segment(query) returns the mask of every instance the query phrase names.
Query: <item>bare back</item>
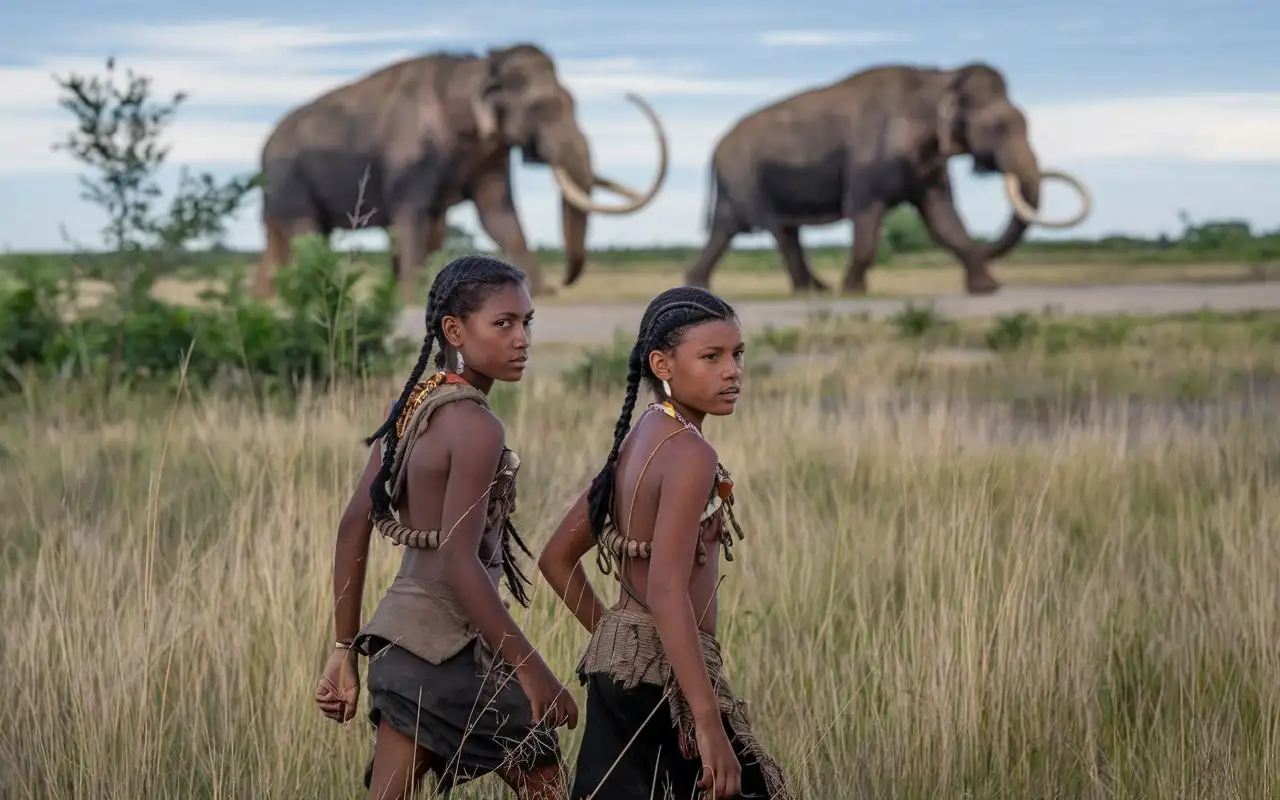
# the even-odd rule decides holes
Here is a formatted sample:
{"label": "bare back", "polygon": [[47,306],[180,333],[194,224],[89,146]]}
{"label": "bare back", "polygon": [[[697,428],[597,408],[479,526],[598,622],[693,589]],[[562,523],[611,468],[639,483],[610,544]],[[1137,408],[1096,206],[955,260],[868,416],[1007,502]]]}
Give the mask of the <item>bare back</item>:
{"label": "bare back", "polygon": [[[702,464],[708,451],[714,464],[714,451],[709,443],[680,423],[659,413],[646,412],[623,442],[616,471],[613,514],[619,534],[639,542],[653,542],[656,522],[663,499],[661,488],[664,483],[706,480],[709,487],[713,474],[693,474],[690,464]],[[693,563],[688,590],[693,612],[702,631],[715,633],[717,613],[716,589],[719,572],[718,557],[709,557],[705,563]],[[622,582],[620,603],[623,608],[648,606],[648,581],[652,564],[649,558],[621,558],[617,568]],[[688,533],[701,539],[701,545],[708,553],[716,553],[721,535],[722,516]]]}
{"label": "bare back", "polygon": [[[411,528],[426,530],[440,529],[448,484],[460,459],[496,460],[498,453],[477,452],[473,443],[479,438],[486,438],[484,429],[501,428],[501,424],[491,412],[474,402],[464,400],[447,404],[435,411],[426,429],[418,439],[409,459],[407,481],[412,490],[406,492],[398,512],[402,523]],[[400,574],[425,581],[447,582],[446,560],[440,551],[432,548],[406,547],[402,558]],[[502,575],[501,525],[486,524],[479,543],[479,558],[496,587]],[[476,486],[471,489],[480,509],[487,508],[493,492],[485,494],[486,486]],[[448,531],[442,531],[442,547],[449,547]]]}

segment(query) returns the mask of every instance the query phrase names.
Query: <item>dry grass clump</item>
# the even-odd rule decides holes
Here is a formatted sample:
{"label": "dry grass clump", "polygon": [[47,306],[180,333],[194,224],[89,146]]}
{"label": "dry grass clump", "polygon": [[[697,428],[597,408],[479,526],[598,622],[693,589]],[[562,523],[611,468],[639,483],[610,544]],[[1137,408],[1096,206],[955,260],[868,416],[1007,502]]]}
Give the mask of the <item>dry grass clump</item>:
{"label": "dry grass clump", "polygon": [[[739,514],[747,533],[721,591],[728,677],[752,703],[755,727],[791,775],[799,797],[1000,797],[1262,798],[1280,793],[1280,539],[1280,428],[1272,418],[1204,414],[1191,423],[1162,411],[1114,413],[1103,401],[1064,419],[1021,419],[1014,405],[966,403],[963,386],[949,396],[877,403],[841,414],[808,377],[707,425],[740,489]],[[224,397],[181,402],[168,420],[166,399],[133,398],[89,412],[69,401],[41,403],[8,417],[1,431],[0,610],[5,621],[0,667],[11,692],[0,708],[0,796],[135,798],[357,796],[372,738],[362,715],[342,728],[320,717],[310,698],[331,639],[330,576],[334,528],[364,456],[360,443],[395,388],[388,385],[305,399],[295,416]],[[557,378],[535,378],[496,394],[511,443],[524,457],[517,524],[536,547],[606,454],[619,399],[569,392]],[[523,625],[568,683],[587,636],[540,579]],[[888,398],[886,377],[855,364],[822,383],[845,382],[839,395]],[[366,616],[396,569],[397,552],[376,539]],[[462,798],[505,796],[495,777],[459,793]],[[572,760],[582,730],[561,733]],[[614,581],[596,578],[611,599]]]}

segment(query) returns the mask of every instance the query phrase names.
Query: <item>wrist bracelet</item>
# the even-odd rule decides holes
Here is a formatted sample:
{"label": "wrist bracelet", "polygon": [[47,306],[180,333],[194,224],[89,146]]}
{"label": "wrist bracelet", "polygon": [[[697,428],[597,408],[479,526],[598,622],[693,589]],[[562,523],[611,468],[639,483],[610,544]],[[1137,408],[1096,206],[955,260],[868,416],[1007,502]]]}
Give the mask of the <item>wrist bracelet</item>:
{"label": "wrist bracelet", "polygon": [[355,646],[354,642],[345,642],[340,640],[335,642],[335,648],[350,650],[354,650]]}

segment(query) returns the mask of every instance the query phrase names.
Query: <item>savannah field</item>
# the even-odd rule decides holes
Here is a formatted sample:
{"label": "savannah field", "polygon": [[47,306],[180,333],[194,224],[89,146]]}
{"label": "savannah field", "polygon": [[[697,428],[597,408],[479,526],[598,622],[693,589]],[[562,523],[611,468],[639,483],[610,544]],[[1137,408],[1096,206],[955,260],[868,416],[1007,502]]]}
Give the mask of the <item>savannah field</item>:
{"label": "savannah field", "polygon": [[[750,336],[745,397],[734,417],[709,421],[707,432],[739,486],[739,518],[747,531],[720,591],[728,676],[750,704],[756,727],[802,798],[1256,798],[1280,796],[1280,551],[1275,528],[1280,515],[1280,313],[1192,314],[1179,317],[1074,319],[1027,315],[953,322],[916,308],[883,321],[833,316]],[[331,642],[331,564],[335,526],[365,455],[360,443],[404,378],[351,380],[280,403],[241,390],[91,391],[38,380],[5,397],[0,433],[1,612],[6,620],[0,667],[12,691],[0,708],[0,798],[357,797],[372,741],[364,697],[357,718],[341,727],[321,717],[310,698]],[[516,523],[535,552],[605,456],[620,401],[622,350],[557,347],[557,363],[494,391],[494,404],[524,461]],[[538,575],[532,607],[516,617],[583,704],[572,669],[588,638]],[[398,566],[396,550],[374,537],[364,613],[368,615]],[[463,799],[507,796],[493,776],[457,794]],[[587,558],[587,570],[610,601],[618,590]],[[572,765],[582,728],[561,736]],[[949,265],[932,279],[959,282],[958,268]],[[1011,284],[1016,264],[995,271]]]}
{"label": "savannah field", "polygon": [[[1280,231],[1201,248],[1180,241],[1164,244],[1146,240],[1029,242],[991,265],[993,274],[1007,286],[1141,285],[1155,283],[1229,283],[1280,280],[1280,235]],[[647,302],[659,291],[682,283],[683,270],[697,258],[698,247],[657,247],[650,249],[591,250],[585,272],[575,286],[563,287],[564,255],[557,249],[542,249],[534,254],[557,292],[539,300],[539,305],[558,306]],[[914,241],[916,249],[890,255],[868,273],[868,296],[907,299],[964,291],[961,267],[950,254]],[[259,254],[233,251],[190,253],[164,271],[155,282],[154,295],[169,302],[199,306],[201,293],[235,283],[246,287]],[[774,248],[731,249],[712,275],[712,289],[732,301],[790,299],[794,297],[780,258]],[[49,272],[74,276],[84,302],[93,303],[112,291],[111,284],[100,275],[113,267],[110,254],[52,254],[0,255],[0,282],[6,278],[8,260],[23,258]],[[809,246],[805,249],[813,272],[837,289],[848,264],[849,246]],[[344,257],[369,279],[391,271],[386,251],[356,250]],[[432,275],[455,256],[475,248],[461,247],[433,254],[418,275],[415,303],[424,303]],[[900,224],[916,235],[914,217]]]}
{"label": "savannah field", "polygon": [[[722,583],[720,632],[729,680],[749,703],[755,726],[801,798],[1069,798],[1154,800],[1280,797],[1280,310],[1072,318],[1036,312],[951,320],[919,304],[883,316],[812,314],[799,326],[764,325],[748,333],[747,380],[739,412],[706,426],[738,488],[738,517],[747,532]],[[433,271],[474,245],[465,231],[451,231],[407,308],[397,305],[385,251],[340,257],[313,247],[282,272],[281,300],[261,303],[242,294],[258,253],[187,250],[185,243],[210,237],[250,185],[204,177],[163,206],[119,212],[103,253],[0,253],[0,667],[10,694],[0,705],[0,798],[357,798],[373,740],[364,696],[357,717],[341,727],[322,717],[311,699],[332,643],[332,560],[336,524],[366,455],[361,441],[399,390],[417,348],[386,345],[420,310]],[[531,369],[522,384],[498,386],[491,399],[523,461],[516,523],[534,552],[605,458],[621,399],[626,343],[536,340]],[[1256,232],[1243,220],[1192,221],[1183,214],[1183,231],[1171,237],[1025,242],[991,268],[1007,288],[1168,284],[1237,284],[1276,300],[1280,231]],[[542,320],[568,308],[614,314],[677,284],[698,247],[592,251],[583,281],[539,302]],[[867,277],[873,299],[920,300],[961,291],[961,271],[910,212],[887,219],[878,264]],[[589,639],[528,561],[534,603],[516,618],[585,708],[572,668]],[[711,287],[734,303],[791,297],[777,251],[741,249],[722,260]],[[123,200],[149,197],[161,124],[133,110],[134,140],[106,162],[80,160],[107,185],[135,185]],[[397,568],[398,552],[375,536],[363,608],[366,619]],[[848,247],[807,247],[812,269],[835,286],[848,261]],[[71,103],[82,145],[108,140],[92,103]],[[510,796],[494,776],[454,794],[460,800]],[[554,284],[564,272],[561,252],[536,254]],[[610,602],[618,589],[587,557],[586,569]],[[583,731],[560,731],[570,768]]]}

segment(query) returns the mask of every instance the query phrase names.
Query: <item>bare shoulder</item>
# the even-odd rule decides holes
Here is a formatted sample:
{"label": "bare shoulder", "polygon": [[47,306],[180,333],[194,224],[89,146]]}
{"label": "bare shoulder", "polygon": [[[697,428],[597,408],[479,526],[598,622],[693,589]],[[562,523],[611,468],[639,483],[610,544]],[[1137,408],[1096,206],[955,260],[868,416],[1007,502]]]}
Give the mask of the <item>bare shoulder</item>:
{"label": "bare shoulder", "polygon": [[501,450],[505,441],[504,427],[498,417],[489,409],[477,402],[470,400],[461,400],[444,405],[435,411],[430,427],[437,429],[442,442],[448,445],[453,452],[472,453],[478,456],[486,456]]}
{"label": "bare shoulder", "polygon": [[718,455],[711,444],[693,431],[686,430],[667,439],[657,458],[661,463],[664,476],[670,476],[681,480],[696,479],[701,476],[713,474],[718,462]]}

